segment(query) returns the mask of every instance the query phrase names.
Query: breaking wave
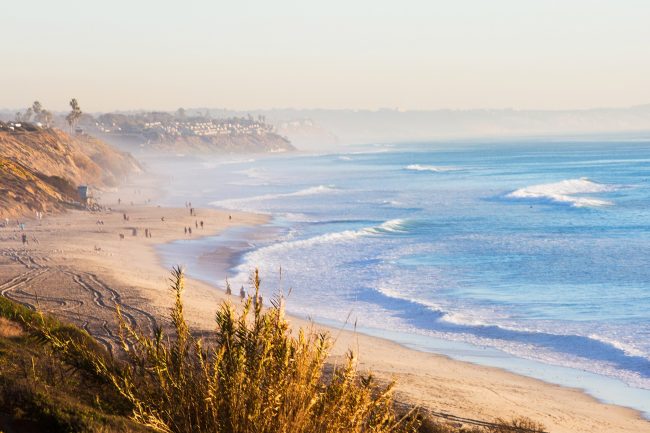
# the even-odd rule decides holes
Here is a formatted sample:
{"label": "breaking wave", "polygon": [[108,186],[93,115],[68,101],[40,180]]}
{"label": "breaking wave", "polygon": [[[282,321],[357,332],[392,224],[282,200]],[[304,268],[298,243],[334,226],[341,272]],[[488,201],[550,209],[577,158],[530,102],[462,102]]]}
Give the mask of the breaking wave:
{"label": "breaking wave", "polygon": [[321,185],[312,187],[289,193],[266,194],[255,196],[242,198],[226,199],[208,203],[212,206],[228,208],[236,208],[243,207],[246,203],[272,200],[289,197],[307,196],[335,192],[337,189],[332,185]]}
{"label": "breaking wave", "polygon": [[446,171],[454,171],[459,169],[455,167],[447,167],[432,165],[412,164],[406,166],[406,170],[419,171],[431,171],[435,173],[442,173]]}
{"label": "breaking wave", "polygon": [[406,221],[402,219],[393,219],[376,226],[362,228],[355,230],[348,230],[337,232],[328,233],[304,239],[283,241],[262,248],[256,251],[259,253],[264,253],[289,249],[310,247],[315,245],[322,244],[353,241],[361,237],[403,233],[407,232]]}
{"label": "breaking wave", "polygon": [[575,207],[595,207],[613,205],[610,201],[592,197],[586,197],[578,196],[578,194],[588,194],[601,193],[614,191],[618,188],[612,185],[608,185],[595,182],[585,177],[577,179],[570,179],[552,183],[534,185],[518,189],[506,195],[506,197],[517,199],[530,199],[545,200],[557,203],[565,203]]}
{"label": "breaking wave", "polygon": [[416,164],[412,164],[405,167],[406,170],[418,171],[423,172],[421,171],[436,172],[444,172],[457,170],[457,168],[453,167],[438,166],[426,165]]}

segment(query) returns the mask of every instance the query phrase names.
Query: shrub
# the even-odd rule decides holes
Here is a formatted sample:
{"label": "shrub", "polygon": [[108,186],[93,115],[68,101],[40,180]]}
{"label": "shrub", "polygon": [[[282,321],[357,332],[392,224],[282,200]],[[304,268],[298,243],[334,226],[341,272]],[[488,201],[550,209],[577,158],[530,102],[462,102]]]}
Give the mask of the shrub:
{"label": "shrub", "polygon": [[118,313],[122,343],[128,360],[122,363],[110,362],[72,341],[49,335],[52,344],[73,358],[85,358],[98,374],[111,384],[132,407],[132,418],[140,424],[161,432],[225,432],[232,433],[297,432],[312,433],[417,432],[418,417],[407,414],[399,417],[393,409],[392,386],[377,386],[372,376],[359,374],[356,369],[355,356],[350,352],[344,365],[334,367],[330,374],[323,374],[330,343],[329,335],[301,329],[294,337],[284,316],[280,299],[264,310],[259,302],[253,302],[259,293],[259,278],[256,270],[253,280],[256,295],[247,299],[239,312],[228,302],[222,303],[216,314],[216,331],[205,341],[192,335],[184,317],[182,295],[184,288],[183,271],[176,268],[171,279],[175,300],[171,313],[172,334],[168,338],[160,328],[148,336],[133,328]]}

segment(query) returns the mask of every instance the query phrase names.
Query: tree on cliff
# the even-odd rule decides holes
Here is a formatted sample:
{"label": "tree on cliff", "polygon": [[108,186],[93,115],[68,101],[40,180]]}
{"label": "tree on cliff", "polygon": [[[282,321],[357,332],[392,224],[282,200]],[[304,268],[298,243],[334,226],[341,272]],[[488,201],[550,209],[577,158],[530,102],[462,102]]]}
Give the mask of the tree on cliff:
{"label": "tree on cliff", "polygon": [[72,132],[72,128],[76,125],[80,118],[82,114],[80,107],[75,97],[69,103],[72,109],[70,113],[66,116],[66,120],[70,127],[70,132]]}
{"label": "tree on cliff", "polygon": [[51,123],[52,119],[52,115],[50,111],[46,110],[39,101],[34,101],[34,102],[31,108],[34,114],[36,122],[39,122],[47,127],[49,127]]}

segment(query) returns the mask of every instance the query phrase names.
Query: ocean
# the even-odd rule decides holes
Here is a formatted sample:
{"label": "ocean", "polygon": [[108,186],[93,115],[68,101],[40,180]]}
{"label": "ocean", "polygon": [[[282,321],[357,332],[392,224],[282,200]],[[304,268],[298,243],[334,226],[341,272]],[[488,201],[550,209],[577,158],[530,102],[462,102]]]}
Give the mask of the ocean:
{"label": "ocean", "polygon": [[[177,206],[188,200],[194,205],[271,214],[271,223],[251,239],[242,228],[199,241],[179,241],[160,248],[167,264],[181,261],[195,277],[223,286],[226,275],[233,286],[246,285],[252,268],[260,268],[265,301],[282,291],[287,297],[287,311],[336,327],[356,325],[358,331],[388,338],[418,349],[441,352],[458,359],[497,366],[560,384],[584,388],[598,399],[650,411],[650,141],[641,139],[588,140],[583,138],[460,142],[413,143],[351,147],[337,153],[276,155],[251,159],[228,157],[210,160],[181,155],[173,161],[152,160],[151,165],[168,173],[171,192],[165,203]],[[219,248],[229,248],[237,253],[226,274],[200,257]]]}

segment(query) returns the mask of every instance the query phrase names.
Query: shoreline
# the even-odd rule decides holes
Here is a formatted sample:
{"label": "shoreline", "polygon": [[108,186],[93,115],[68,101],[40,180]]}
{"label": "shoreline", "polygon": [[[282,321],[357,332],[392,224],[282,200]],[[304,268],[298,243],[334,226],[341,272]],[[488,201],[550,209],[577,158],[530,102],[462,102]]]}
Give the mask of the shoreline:
{"label": "shoreline", "polygon": [[[4,282],[23,274],[28,282],[10,292],[10,296],[34,303],[29,291],[38,290],[38,307],[80,325],[109,345],[112,338],[105,325],[115,319],[112,312],[99,308],[84,290],[84,284],[93,286],[94,290],[119,293],[123,308],[143,327],[152,319],[166,316],[172,301],[166,284],[169,272],[158,250],[159,246],[184,238],[182,228],[194,222],[187,209],[149,206],[123,206],[108,213],[95,214],[77,211],[36,221],[29,221],[27,230],[40,240],[22,249],[17,240],[7,236],[11,229],[1,229],[0,281]],[[388,340],[334,327],[315,325],[328,330],[336,340],[331,360],[339,360],[350,347],[359,352],[361,370],[369,369],[382,380],[397,379],[397,399],[461,416],[489,420],[499,417],[526,416],[543,423],[553,432],[650,432],[650,423],[642,418],[640,412],[624,407],[602,403],[580,390],[556,385],[495,368],[454,360],[444,355],[422,352]],[[189,276],[184,297],[189,324],[197,330],[210,330],[218,303],[228,298],[218,284],[208,284]],[[191,239],[205,239],[223,232],[229,227],[256,228],[269,222],[269,216],[199,208],[199,217],[210,221],[203,233]],[[150,227],[154,237],[146,240],[140,231],[137,237],[127,236],[121,241],[117,235],[133,226]],[[293,328],[309,326],[309,321],[290,315]],[[128,211],[130,221],[123,221],[123,211]],[[226,218],[229,213],[233,215],[233,224]],[[159,221],[162,213],[166,221]],[[103,225],[95,223],[103,218]]]}
{"label": "shoreline", "polygon": [[[629,406],[603,401],[589,392],[589,387],[565,384],[512,370],[505,366],[497,364],[487,364],[474,360],[459,359],[449,354],[413,344],[409,344],[402,340],[380,335],[385,330],[377,330],[373,333],[367,329],[360,327],[355,330],[349,330],[349,325],[317,318],[310,319],[292,314],[288,307],[288,315],[295,326],[308,326],[313,323],[317,328],[323,329],[349,343],[354,342],[354,344],[336,344],[332,354],[334,358],[343,357],[348,348],[355,346],[367,348],[360,350],[360,364],[376,373],[380,370],[384,380],[391,380],[396,371],[387,370],[386,366],[393,367],[397,361],[393,359],[379,361],[386,356],[379,354],[368,357],[369,347],[384,347],[392,352],[397,346],[400,352],[404,352],[407,358],[415,357],[413,351],[420,357],[430,356],[439,362],[440,358],[451,364],[457,363],[462,364],[462,368],[474,369],[487,372],[487,374],[509,375],[530,382],[530,386],[562,390],[569,393],[575,393],[585,399],[592,400],[594,404],[617,408],[629,412],[640,421],[647,422],[646,428],[650,433],[650,421],[642,411]],[[230,263],[230,268],[220,268],[221,275],[227,275],[250,249],[229,251],[230,258],[220,263]],[[207,280],[212,280],[203,270],[195,273],[193,279],[212,285],[215,290],[223,290]],[[416,403],[423,402],[422,395],[414,397],[400,386],[398,378],[398,390],[406,400]],[[509,358],[516,362],[543,364],[541,362],[525,360],[495,349],[488,349],[492,352],[499,352],[503,358]],[[460,342],[441,340],[449,345],[471,346],[471,350],[478,352],[484,348]],[[615,379],[586,372],[580,372],[586,375],[602,378],[602,382],[613,381],[619,382]],[[579,371],[571,368],[542,364],[551,371],[562,369]],[[217,237],[211,249],[221,248],[220,241]],[[434,337],[420,336],[413,336],[414,339],[430,340]],[[259,230],[258,226],[244,229],[249,233]],[[475,407],[473,411],[462,415],[470,417],[477,413]],[[416,370],[423,366],[419,363],[414,363],[412,370]],[[550,431],[564,431],[560,426],[556,426]],[[619,431],[611,426],[605,431]],[[202,245],[201,249],[210,249],[207,245]],[[402,371],[398,375],[412,375]],[[531,414],[531,418],[545,422]],[[588,431],[601,431],[592,427]],[[622,387],[628,386],[620,381]],[[571,429],[565,431],[583,431]]]}

